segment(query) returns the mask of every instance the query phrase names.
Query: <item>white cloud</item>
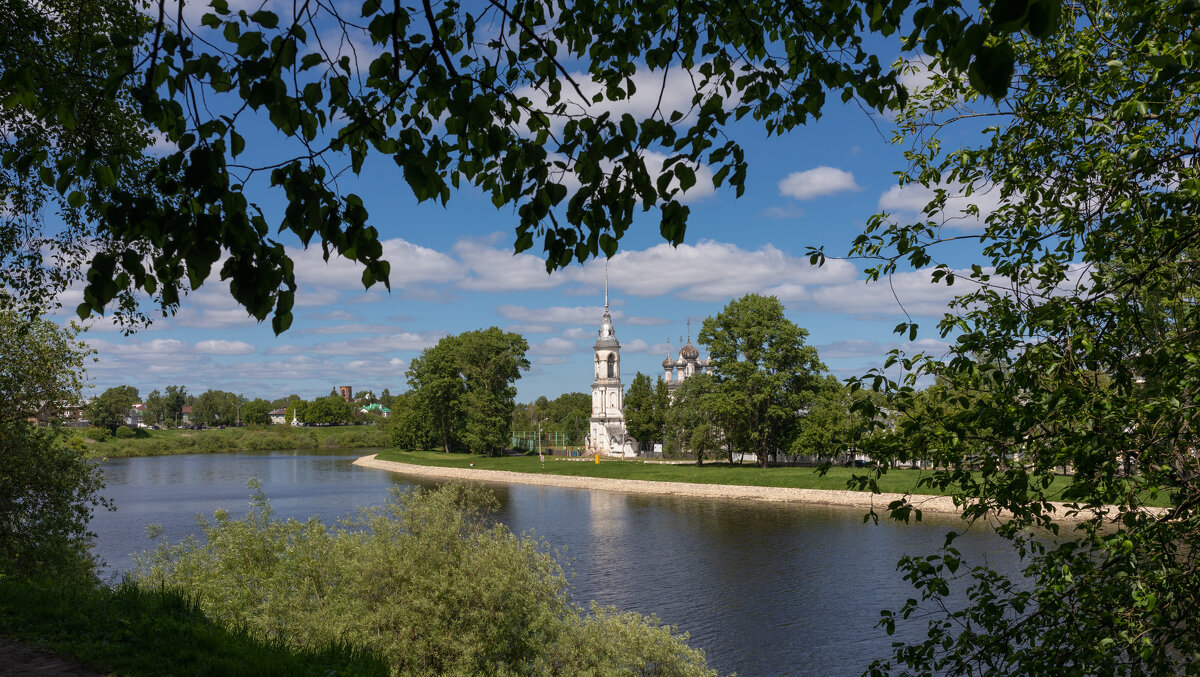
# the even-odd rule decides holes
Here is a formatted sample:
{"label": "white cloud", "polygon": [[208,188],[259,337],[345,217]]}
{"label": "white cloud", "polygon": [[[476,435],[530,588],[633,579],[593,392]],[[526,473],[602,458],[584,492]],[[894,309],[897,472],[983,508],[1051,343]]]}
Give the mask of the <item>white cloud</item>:
{"label": "white cloud", "polygon": [[956,270],[956,285],[948,286],[943,282],[934,283],[931,276],[933,269],[897,273],[875,282],[858,281],[844,284],[830,285],[813,290],[811,301],[817,308],[825,312],[863,316],[903,317],[906,311],[909,315],[928,317],[940,317],[947,311],[950,300],[975,288],[969,277],[970,270]]}
{"label": "white cloud", "polygon": [[543,355],[555,356],[568,355],[579,352],[580,348],[574,341],[556,337],[537,343],[531,344],[529,348],[529,353],[540,356]]}
{"label": "white cloud", "polygon": [[378,355],[392,353],[398,351],[418,351],[433,345],[443,336],[445,332],[434,331],[418,333],[409,332],[349,339],[344,341],[320,343],[308,346],[300,346],[292,344],[279,345],[267,351],[270,354],[340,355],[349,356]]}
{"label": "white cloud", "polygon": [[[608,264],[611,287],[635,296],[655,296],[669,294],[692,300],[723,301],[752,292],[769,293],[773,289],[784,291],[794,298],[799,295],[799,288],[808,285],[832,284],[851,281],[858,275],[855,266],[847,261],[830,260],[822,267],[811,265],[806,258],[794,257],[768,244],[750,252],[735,245],[706,240],[694,245],[681,245],[677,247],[661,244],[644,250],[619,252]],[[604,260],[590,262],[581,269],[572,269],[576,281],[598,287],[603,284]]]}
{"label": "white cloud", "polygon": [[[532,308],[509,304],[505,304],[495,308],[498,313],[507,319],[524,322],[555,324],[592,324],[599,325],[603,315],[603,306],[555,306],[543,308]],[[619,321],[625,319],[622,311],[609,309],[614,321]]]}
{"label": "white cloud", "polygon": [[398,328],[393,325],[370,323],[351,323],[337,325],[313,327],[292,330],[288,333],[297,335],[310,334],[367,334],[395,332]]}
{"label": "white cloud", "polygon": [[[550,117],[557,130],[570,118],[586,114],[595,116],[608,112],[615,120],[628,113],[636,119],[645,119],[657,113],[662,120],[670,121],[673,113],[681,114],[681,122],[686,123],[694,119],[695,106],[693,102],[699,83],[699,77],[679,67],[666,70],[638,70],[631,77],[635,90],[633,94],[614,102],[605,97],[599,102],[593,100],[604,89],[586,73],[576,72],[571,74],[571,78],[578,85],[583,97],[565,81],[562,91],[563,114]],[[548,92],[525,86],[516,92],[517,96],[529,98],[535,108],[547,110]],[[726,105],[735,103],[732,97],[726,97]]]}
{"label": "white cloud", "polygon": [[[383,258],[391,264],[389,279],[393,289],[429,283],[449,282],[457,277],[457,263],[453,257],[433,249],[420,246],[399,238],[382,240]],[[329,261],[325,262],[320,246],[306,248],[288,248],[287,253],[293,260],[296,279],[301,289],[323,288],[347,291],[363,291],[362,276],[364,267],[360,264],[331,253]]]}
{"label": "white cloud", "polygon": [[546,272],[544,259],[525,253],[514,255],[510,249],[502,249],[491,246],[487,239],[464,238],[455,243],[452,249],[461,264],[455,276],[460,277],[459,286],[465,289],[475,291],[502,292],[521,290],[550,289],[562,283],[561,277],[553,277]]}
{"label": "white cloud", "polygon": [[[984,219],[998,208],[1001,203],[1000,189],[994,185],[979,186],[967,197],[965,185],[958,183],[949,183],[936,187],[927,187],[917,184],[910,184],[903,186],[892,186],[879,197],[879,209],[891,212],[897,212],[907,217],[914,218],[924,213],[927,206],[936,196],[939,189],[947,191],[946,207],[934,216],[941,219],[946,226],[954,228],[968,230],[982,227]],[[978,216],[966,212],[973,206],[978,208]]]}
{"label": "white cloud", "polygon": [[194,347],[195,352],[202,354],[223,355],[244,355],[256,352],[256,348],[252,345],[248,343],[240,341],[216,340],[204,340],[196,343]]}
{"label": "white cloud", "polygon": [[829,166],[821,166],[804,171],[791,173],[777,184],[781,195],[792,197],[799,200],[810,200],[815,198],[840,192],[862,190],[855,181],[852,173]]}

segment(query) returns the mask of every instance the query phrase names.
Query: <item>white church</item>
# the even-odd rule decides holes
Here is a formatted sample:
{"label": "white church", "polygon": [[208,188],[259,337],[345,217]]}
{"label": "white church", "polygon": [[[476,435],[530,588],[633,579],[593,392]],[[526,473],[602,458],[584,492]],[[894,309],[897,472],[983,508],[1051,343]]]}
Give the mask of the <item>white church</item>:
{"label": "white church", "polygon": [[[620,344],[616,337],[609,308],[608,285],[606,273],[604,311],[594,350],[594,375],[592,387],[592,406],[589,434],[585,442],[585,455],[597,454],[614,457],[635,457],[639,446],[637,440],[627,433],[624,415],[624,395],[620,372]],[[691,344],[689,331],[688,343],[682,347],[676,360],[671,360],[669,352],[662,364],[666,381],[672,393],[687,378],[698,373],[712,372],[709,360],[700,358],[698,349]]]}

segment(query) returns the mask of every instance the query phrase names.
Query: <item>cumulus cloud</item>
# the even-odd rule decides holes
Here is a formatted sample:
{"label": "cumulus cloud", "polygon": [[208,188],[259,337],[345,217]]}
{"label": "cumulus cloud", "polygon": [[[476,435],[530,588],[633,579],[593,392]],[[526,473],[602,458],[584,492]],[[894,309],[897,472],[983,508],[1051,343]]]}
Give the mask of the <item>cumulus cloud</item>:
{"label": "cumulus cloud", "polygon": [[800,200],[810,200],[815,198],[840,192],[862,190],[855,181],[852,173],[829,166],[821,166],[804,171],[791,173],[778,183],[780,194]]}
{"label": "cumulus cloud", "polygon": [[542,356],[567,355],[575,353],[580,350],[579,346],[574,341],[562,338],[555,337],[536,343],[530,345],[529,350],[531,354]]}
{"label": "cumulus cloud", "polygon": [[[636,296],[653,296],[673,294],[685,299],[707,301],[723,301],[752,292],[760,293],[785,292],[792,298],[799,297],[802,286],[844,283],[856,278],[858,269],[847,261],[830,260],[822,267],[811,265],[806,258],[792,256],[770,245],[749,252],[733,244],[705,240],[693,245],[670,246],[664,243],[644,250],[620,252],[609,260],[610,285],[624,293]],[[573,270],[573,280],[596,287],[603,284],[604,261],[593,261],[582,268]]]}
{"label": "cumulus cloud", "polygon": [[[880,196],[878,204],[880,209],[891,212],[897,212],[904,216],[914,218],[924,213],[927,206],[936,196],[938,190],[945,190],[947,194],[945,208],[933,217],[941,219],[947,227],[969,230],[982,227],[984,220],[1001,205],[1000,189],[994,185],[977,186],[968,196],[966,186],[960,183],[949,182],[941,186],[927,187],[917,184],[908,184],[904,186],[892,186]],[[972,206],[978,209],[978,215],[970,213]]]}
{"label": "cumulus cloud", "polygon": [[459,279],[458,285],[466,290],[498,292],[522,290],[550,289],[560,284],[562,280],[547,273],[544,260],[527,253],[513,254],[511,248],[498,248],[488,239],[464,238],[455,243],[452,249],[460,264],[455,276]]}
{"label": "cumulus cloud", "polygon": [[826,312],[872,317],[903,317],[905,313],[916,316],[931,317],[940,317],[949,310],[948,305],[951,299],[968,291],[967,285],[974,285],[968,278],[970,270],[956,270],[957,281],[954,286],[932,281],[933,268],[899,273],[878,281],[869,283],[862,281],[826,286],[813,290],[810,301],[816,308]]}
{"label": "cumulus cloud", "polygon": [[292,344],[283,344],[268,350],[268,354],[294,354],[356,356],[389,354],[398,351],[418,351],[433,345],[443,336],[445,332],[405,332],[376,336],[348,339],[344,341],[327,342],[303,346]]}
{"label": "cumulus cloud", "polygon": [[195,352],[202,354],[221,355],[244,355],[256,352],[256,348],[251,344],[241,341],[215,340],[204,340],[197,342],[194,346]]}
{"label": "cumulus cloud", "polygon": [[[560,128],[570,117],[608,113],[617,119],[628,113],[636,119],[644,119],[656,114],[664,120],[670,121],[674,113],[679,113],[681,122],[686,124],[695,118],[693,100],[699,89],[699,76],[685,69],[671,68],[666,70],[639,70],[631,76],[634,92],[626,98],[614,101],[604,97],[595,102],[596,96],[602,93],[602,85],[592,80],[587,73],[577,72],[570,74],[584,96],[564,82],[561,98],[565,113],[551,118],[554,128]],[[517,96],[528,98],[535,108],[547,110],[548,92],[532,87],[524,87],[516,91]],[[727,106],[735,103],[730,96],[727,100]]]}

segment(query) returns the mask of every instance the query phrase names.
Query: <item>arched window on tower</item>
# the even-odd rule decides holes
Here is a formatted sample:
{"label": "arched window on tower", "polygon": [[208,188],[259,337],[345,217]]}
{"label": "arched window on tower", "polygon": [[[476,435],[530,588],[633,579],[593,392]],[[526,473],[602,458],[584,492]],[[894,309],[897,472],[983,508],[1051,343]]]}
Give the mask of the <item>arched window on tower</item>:
{"label": "arched window on tower", "polygon": [[607,378],[614,378],[615,370],[615,360],[614,356],[610,354],[607,359]]}

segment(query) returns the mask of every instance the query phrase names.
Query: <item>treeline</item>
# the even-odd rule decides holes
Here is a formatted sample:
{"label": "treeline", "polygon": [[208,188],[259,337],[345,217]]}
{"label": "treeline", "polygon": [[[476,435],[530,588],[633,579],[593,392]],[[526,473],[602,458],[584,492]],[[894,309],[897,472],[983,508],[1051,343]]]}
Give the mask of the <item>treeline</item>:
{"label": "treeline", "polygon": [[627,431],[647,450],[659,442],[666,455],[690,455],[702,464],[706,457],[723,457],[732,463],[738,455],[754,455],[762,466],[785,460],[791,462],[806,458],[823,461],[849,460],[856,453],[856,440],[867,427],[867,419],[882,408],[877,405],[871,413],[855,403],[875,395],[847,387],[827,371],[815,348],[806,344],[808,332],[786,318],[783,304],[775,297],[750,294],[729,303],[718,315],[705,319],[698,339],[709,348],[713,374],[696,373],[671,392],[663,379],[654,383],[648,375],[636,373],[624,400]]}

